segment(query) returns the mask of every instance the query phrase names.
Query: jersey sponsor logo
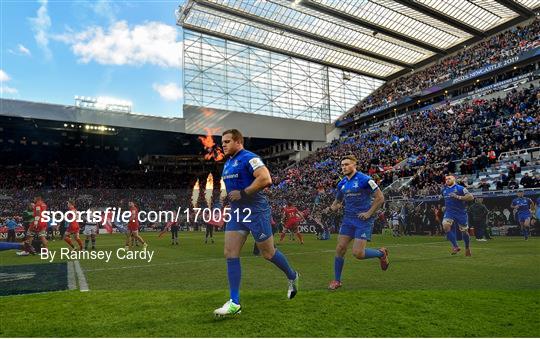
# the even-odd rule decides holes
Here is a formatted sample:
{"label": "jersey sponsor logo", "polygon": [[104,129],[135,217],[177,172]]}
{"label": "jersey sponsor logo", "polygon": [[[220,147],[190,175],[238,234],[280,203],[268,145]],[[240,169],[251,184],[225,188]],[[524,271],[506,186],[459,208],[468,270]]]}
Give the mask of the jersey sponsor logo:
{"label": "jersey sponsor logo", "polygon": [[358,182],[354,182],[353,187],[354,188],[358,188],[359,186]]}
{"label": "jersey sponsor logo", "polygon": [[235,160],[232,166],[235,167],[239,166],[238,165],[238,160]]}
{"label": "jersey sponsor logo", "polygon": [[260,167],[264,166],[264,164],[260,158],[253,158],[249,160],[249,164],[250,164],[253,170],[255,170],[259,168]]}
{"label": "jersey sponsor logo", "polygon": [[374,189],[378,188],[378,186],[374,180],[369,180],[368,183],[372,190],[376,190]]}
{"label": "jersey sponsor logo", "polygon": [[267,236],[263,233],[261,233],[259,237],[259,239],[262,239],[266,237]]}
{"label": "jersey sponsor logo", "polygon": [[366,233],[362,233],[361,236],[361,237],[365,238],[366,237]]}
{"label": "jersey sponsor logo", "polygon": [[233,174],[222,176],[223,181],[224,180],[237,178],[239,177],[238,173],[234,173],[236,174]]}

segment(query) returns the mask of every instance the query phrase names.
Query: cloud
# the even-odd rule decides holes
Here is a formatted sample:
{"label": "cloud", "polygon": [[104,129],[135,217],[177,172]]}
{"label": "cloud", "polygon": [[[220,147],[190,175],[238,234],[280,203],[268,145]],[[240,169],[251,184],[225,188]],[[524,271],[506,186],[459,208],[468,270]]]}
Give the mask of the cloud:
{"label": "cloud", "polygon": [[31,54],[30,50],[23,45],[22,44],[18,44],[16,50],[10,49],[8,49],[8,52],[12,54],[22,56],[20,55],[27,56],[31,56]]}
{"label": "cloud", "polygon": [[31,27],[34,32],[34,37],[38,45],[43,51],[47,59],[51,59],[52,55],[48,45],[49,41],[49,30],[51,26],[51,20],[48,14],[47,5],[47,0],[39,0],[40,6],[37,12],[36,17],[32,18],[28,18],[31,24]]}
{"label": "cloud", "polygon": [[1,83],[9,81],[11,78],[9,76],[4,70],[0,69],[0,81]]}
{"label": "cloud", "polygon": [[18,44],[17,48],[20,54],[21,53],[23,55],[31,56],[31,54],[30,50],[23,45],[22,44]]}
{"label": "cloud", "polygon": [[126,21],[120,21],[113,24],[106,30],[99,26],[92,26],[83,31],[76,33],[71,32],[61,35],[55,36],[54,39],[70,45],[73,53],[79,57],[79,61],[83,63],[95,62],[106,65],[137,65],[152,64],[162,67],[181,68],[182,64],[181,60],[182,42],[178,40],[180,36],[176,27],[157,22],[147,22],[143,24],[130,27]]}
{"label": "cloud", "polygon": [[119,10],[117,6],[110,1],[108,0],[99,0],[93,3],[92,2],[91,8],[93,12],[99,16],[106,18],[109,22],[110,23],[112,23],[116,21],[116,14]]}
{"label": "cloud", "polygon": [[16,94],[18,93],[17,89],[7,86],[5,83],[11,80],[10,76],[4,71],[5,70],[0,69],[0,94]]}
{"label": "cloud", "polygon": [[171,82],[170,83],[164,84],[158,84],[154,83],[153,85],[153,89],[160,94],[160,96],[164,99],[168,101],[176,101],[182,98],[183,94],[182,88],[178,87],[175,83]]}

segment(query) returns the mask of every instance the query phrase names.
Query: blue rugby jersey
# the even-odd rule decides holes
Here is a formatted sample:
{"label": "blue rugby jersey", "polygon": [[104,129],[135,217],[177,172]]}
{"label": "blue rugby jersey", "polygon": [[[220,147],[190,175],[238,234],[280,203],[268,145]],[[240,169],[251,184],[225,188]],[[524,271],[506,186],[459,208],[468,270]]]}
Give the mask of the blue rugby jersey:
{"label": "blue rugby jersey", "polygon": [[[227,193],[236,190],[241,190],[251,185],[255,179],[253,174],[256,169],[265,166],[260,157],[252,152],[243,149],[227,160],[224,166],[222,174],[222,178],[225,184]],[[234,212],[237,208],[242,215],[245,215],[242,209],[249,208],[253,213],[269,211],[270,207],[266,197],[262,191],[259,191],[248,198],[237,201],[231,202],[231,207]]]}
{"label": "blue rugby jersey", "polygon": [[466,202],[462,200],[459,200],[450,196],[453,192],[459,196],[464,196],[469,193],[466,188],[457,184],[452,185],[454,186],[447,186],[442,189],[442,195],[444,199],[445,203],[445,215],[461,215],[466,214]]}
{"label": "blue rugby jersey", "polygon": [[337,187],[336,200],[344,202],[344,217],[358,218],[358,214],[367,211],[371,208],[373,199],[373,194],[379,187],[371,177],[361,172],[357,171],[354,176],[350,179],[346,176],[338,183]]}
{"label": "blue rugby jersey", "polygon": [[533,203],[531,199],[526,197],[518,197],[514,199],[513,198],[512,204],[513,206],[517,206],[518,208],[517,209],[518,213],[529,213]]}

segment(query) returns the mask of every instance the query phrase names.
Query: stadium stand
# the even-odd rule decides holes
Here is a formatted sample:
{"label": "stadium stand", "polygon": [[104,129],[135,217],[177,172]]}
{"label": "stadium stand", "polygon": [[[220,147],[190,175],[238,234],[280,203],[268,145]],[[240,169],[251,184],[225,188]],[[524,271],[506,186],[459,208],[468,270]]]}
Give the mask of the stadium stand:
{"label": "stadium stand", "polygon": [[[379,130],[337,140],[327,147],[319,150],[312,156],[276,175],[275,181],[284,192],[289,188],[302,192],[307,192],[317,186],[329,188],[336,184],[339,176],[338,168],[339,158],[347,153],[354,153],[358,158],[361,169],[377,178],[381,186],[386,187],[399,177],[415,176],[410,185],[421,194],[438,191],[444,173],[456,172],[456,160],[466,159],[460,165],[462,174],[471,174],[487,168],[489,161],[488,154],[493,151],[497,157],[503,152],[539,146],[538,88],[533,86],[523,90],[509,92],[504,99],[496,98],[490,100],[478,99],[458,104],[442,106],[436,109],[423,111],[395,120],[388,126]],[[316,184],[309,178],[316,178]],[[405,166],[395,166],[404,162]]]}
{"label": "stadium stand", "polygon": [[515,27],[495,36],[491,37],[452,56],[442,59],[434,65],[429,66],[424,69],[385,84],[371,95],[358,104],[347,114],[345,118],[349,117],[373,107],[394,101],[402,97],[414,94],[433,85],[458,77],[485,66],[538,47],[540,43],[540,20],[536,18],[527,26]]}

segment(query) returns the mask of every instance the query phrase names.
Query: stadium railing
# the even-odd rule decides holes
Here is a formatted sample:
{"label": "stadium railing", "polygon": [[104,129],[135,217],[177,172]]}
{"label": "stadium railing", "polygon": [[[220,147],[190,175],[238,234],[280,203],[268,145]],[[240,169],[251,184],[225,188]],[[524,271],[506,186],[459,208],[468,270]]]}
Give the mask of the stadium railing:
{"label": "stadium railing", "polygon": [[[488,198],[504,197],[515,196],[518,190],[519,189],[509,189],[490,191],[483,191],[480,189],[471,188],[473,189],[469,189],[470,193],[475,197]],[[389,201],[397,202],[398,201],[424,202],[440,201],[441,195],[430,195],[426,196],[409,198],[401,197],[397,197],[394,199],[389,199]],[[523,191],[525,196],[535,195],[540,193],[540,188],[530,188],[526,189],[520,188],[519,191]]]}
{"label": "stadium railing", "polygon": [[411,182],[414,177],[415,176],[408,176],[410,177],[405,177],[399,178],[383,189],[383,192],[391,190],[395,190],[399,191],[400,190]]}
{"label": "stadium railing", "polygon": [[530,156],[531,159],[536,159],[540,158],[540,147],[533,147],[529,148],[523,149],[513,151],[503,152],[499,155],[498,160],[501,161],[517,157],[524,155]]}

